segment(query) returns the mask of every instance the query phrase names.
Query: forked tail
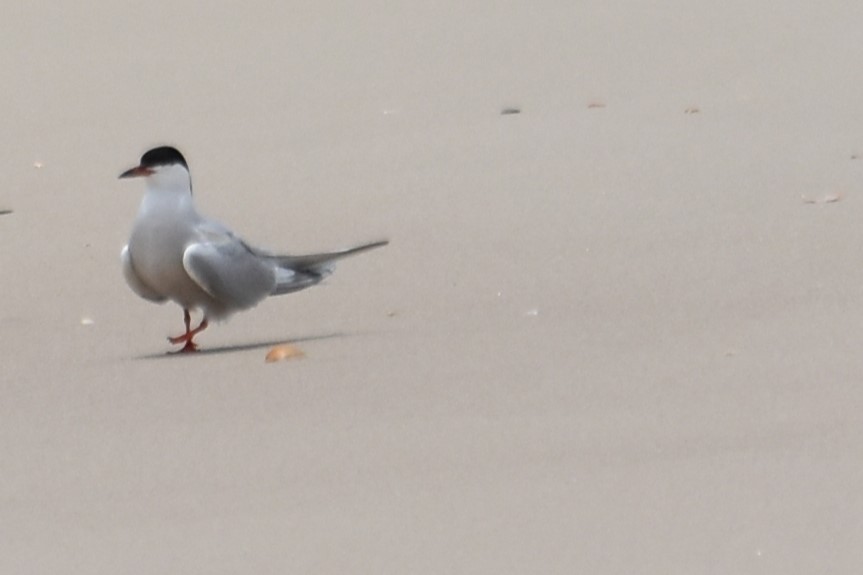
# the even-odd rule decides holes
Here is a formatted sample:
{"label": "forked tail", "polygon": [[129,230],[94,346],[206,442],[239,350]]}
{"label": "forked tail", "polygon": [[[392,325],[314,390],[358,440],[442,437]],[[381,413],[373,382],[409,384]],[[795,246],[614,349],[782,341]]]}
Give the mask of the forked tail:
{"label": "forked tail", "polygon": [[277,283],[270,295],[280,295],[301,290],[318,283],[333,272],[335,262],[340,259],[373,249],[387,245],[389,240],[381,240],[338,251],[332,252],[297,256],[283,255],[269,255],[263,256],[275,261],[278,267],[277,274]]}

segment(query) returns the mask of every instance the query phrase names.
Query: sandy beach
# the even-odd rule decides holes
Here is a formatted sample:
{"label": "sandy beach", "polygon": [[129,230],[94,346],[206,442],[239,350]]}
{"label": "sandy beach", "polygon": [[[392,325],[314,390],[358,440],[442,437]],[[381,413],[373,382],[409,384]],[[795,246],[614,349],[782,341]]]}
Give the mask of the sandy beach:
{"label": "sandy beach", "polygon": [[[96,0],[82,3],[6,2],[0,37],[2,165],[0,240],[0,573],[138,574],[237,573],[429,574],[572,573],[857,573],[863,568],[863,271],[863,107],[863,7],[849,2],[573,2],[453,3],[393,6],[389,3],[118,3]],[[289,253],[317,252],[388,237],[390,246],[343,261],[323,286],[267,301],[200,334],[200,354],[174,357],[165,338],[182,330],[182,310],[141,300],[125,285],[118,260],[143,193],[143,182],[117,179],[148,147],[175,144],[189,160],[198,207],[258,246]],[[266,364],[269,348],[288,341],[304,352],[303,358]]]}

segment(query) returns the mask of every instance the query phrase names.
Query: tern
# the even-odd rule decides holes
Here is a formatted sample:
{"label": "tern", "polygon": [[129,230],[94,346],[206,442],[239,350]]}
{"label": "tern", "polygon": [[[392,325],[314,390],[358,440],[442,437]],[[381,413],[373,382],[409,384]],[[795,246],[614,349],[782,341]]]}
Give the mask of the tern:
{"label": "tern", "polygon": [[[225,320],[233,313],[251,308],[269,296],[295,292],[316,285],[331,273],[336,260],[388,244],[385,239],[334,252],[306,255],[276,255],[250,245],[221,224],[199,214],[194,205],[189,167],[183,155],[173,147],[164,146],[150,149],[142,156],[138,165],[122,173],[119,178],[144,177],[146,189],[127,244],[120,253],[125,280],[136,294],[149,301],[163,303],[169,300],[181,305],[184,314],[185,334],[167,338],[173,344],[184,344],[179,352],[193,352],[199,349],[193,338],[208,327],[210,320]],[[198,327],[191,328],[191,310],[202,310],[203,317]]]}

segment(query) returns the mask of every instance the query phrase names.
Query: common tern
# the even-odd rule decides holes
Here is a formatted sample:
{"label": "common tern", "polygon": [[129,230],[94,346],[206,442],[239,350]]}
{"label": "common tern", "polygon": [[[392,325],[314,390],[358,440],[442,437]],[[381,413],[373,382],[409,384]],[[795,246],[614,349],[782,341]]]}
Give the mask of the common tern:
{"label": "common tern", "polygon": [[[190,171],[183,155],[174,147],[164,146],[151,149],[142,156],[138,165],[122,173],[119,178],[144,177],[146,182],[146,191],[134,222],[128,243],[121,251],[123,274],[131,289],[144,299],[159,303],[171,300],[183,307],[185,334],[167,338],[173,344],[184,344],[180,352],[198,351],[192,338],[208,327],[209,321],[225,319],[235,312],[251,308],[267,297],[295,292],[317,284],[332,272],[335,260],[388,244],[387,240],[376,241],[340,251],[298,256],[273,254],[250,245],[224,226],[199,214],[193,203]],[[190,312],[196,309],[203,311],[202,322],[192,330]]]}

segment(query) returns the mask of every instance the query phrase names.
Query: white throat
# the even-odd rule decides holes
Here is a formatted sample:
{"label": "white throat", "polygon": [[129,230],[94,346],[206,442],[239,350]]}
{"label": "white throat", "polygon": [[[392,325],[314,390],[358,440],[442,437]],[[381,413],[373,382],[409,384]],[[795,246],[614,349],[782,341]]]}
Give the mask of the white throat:
{"label": "white throat", "polygon": [[170,164],[172,165],[157,166],[154,172],[147,177],[147,191],[161,192],[191,195],[191,179],[189,171],[183,166],[179,164]]}
{"label": "white throat", "polygon": [[179,164],[157,166],[154,172],[146,177],[146,192],[141,205],[141,212],[172,210],[176,211],[193,210],[191,182],[189,171],[183,166]]}

